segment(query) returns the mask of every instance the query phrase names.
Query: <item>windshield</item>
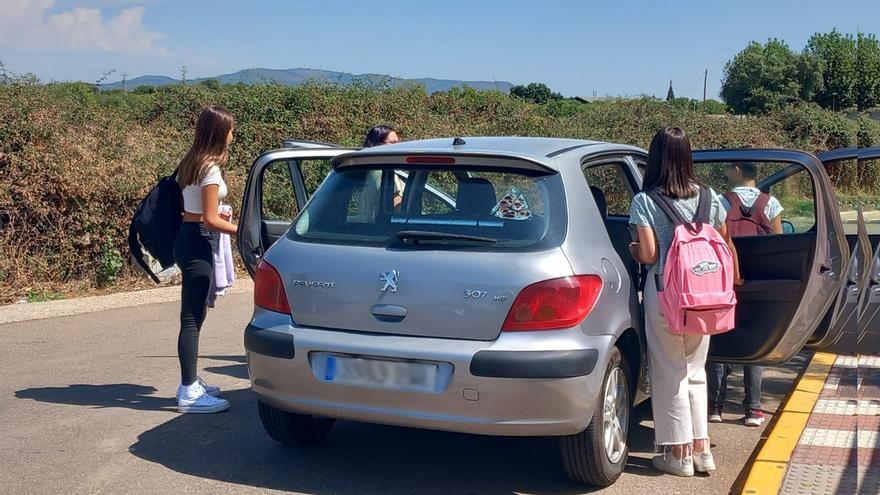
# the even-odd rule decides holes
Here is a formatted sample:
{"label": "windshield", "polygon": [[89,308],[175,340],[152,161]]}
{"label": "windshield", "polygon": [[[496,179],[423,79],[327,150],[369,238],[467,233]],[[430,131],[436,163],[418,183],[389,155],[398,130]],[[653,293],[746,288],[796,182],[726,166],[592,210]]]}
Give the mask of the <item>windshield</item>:
{"label": "windshield", "polygon": [[400,168],[378,166],[351,168],[330,175],[297,219],[288,236],[295,240],[318,243],[411,248],[418,247],[468,249],[489,251],[506,250],[538,250],[558,246],[565,236],[565,203],[561,180],[558,174],[541,174],[529,171],[456,165],[451,166]]}

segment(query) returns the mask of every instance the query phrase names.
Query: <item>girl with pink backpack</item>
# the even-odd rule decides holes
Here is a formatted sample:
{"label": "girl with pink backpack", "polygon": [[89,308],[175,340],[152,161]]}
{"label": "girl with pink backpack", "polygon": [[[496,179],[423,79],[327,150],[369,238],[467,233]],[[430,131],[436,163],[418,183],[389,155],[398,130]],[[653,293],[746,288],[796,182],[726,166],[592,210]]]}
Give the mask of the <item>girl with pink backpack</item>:
{"label": "girl with pink backpack", "polygon": [[733,287],[741,283],[735,249],[725,227],[726,212],[718,194],[695,179],[690,140],[680,128],[664,128],[655,135],[650,145],[642,192],[633,197],[629,223],[635,227],[635,241],[629,246],[634,259],[648,268],[649,272],[643,293],[647,345],[652,392],[652,409],[655,426],[655,447],[658,453],[651,463],[659,470],[680,476],[693,476],[695,471],[708,472],[715,470],[715,463],[709,447],[707,393],[705,368],[710,336],[733,329],[736,299]]}

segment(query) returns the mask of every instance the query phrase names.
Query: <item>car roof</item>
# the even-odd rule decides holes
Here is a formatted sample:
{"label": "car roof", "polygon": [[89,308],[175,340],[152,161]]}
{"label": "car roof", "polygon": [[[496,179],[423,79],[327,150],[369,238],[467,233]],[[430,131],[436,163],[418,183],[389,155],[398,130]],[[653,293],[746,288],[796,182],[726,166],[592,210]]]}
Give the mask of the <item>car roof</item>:
{"label": "car roof", "polygon": [[497,137],[470,137],[428,139],[408,141],[364,149],[338,157],[333,161],[337,163],[361,157],[380,155],[392,155],[421,154],[515,157],[541,164],[558,171],[558,163],[555,158],[576,150],[580,151],[595,148],[595,151],[605,151],[609,148],[644,152],[637,148],[624,145],[619,145],[598,141],[561,138],[506,136]]}

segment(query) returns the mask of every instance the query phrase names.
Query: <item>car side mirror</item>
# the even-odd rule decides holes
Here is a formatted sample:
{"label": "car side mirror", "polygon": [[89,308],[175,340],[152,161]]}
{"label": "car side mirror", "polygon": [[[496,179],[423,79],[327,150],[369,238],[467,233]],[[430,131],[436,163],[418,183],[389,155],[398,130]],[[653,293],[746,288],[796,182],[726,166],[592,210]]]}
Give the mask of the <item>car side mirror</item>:
{"label": "car side mirror", "polygon": [[784,234],[788,234],[795,233],[795,228],[792,222],[791,222],[787,220],[782,220],[783,235]]}

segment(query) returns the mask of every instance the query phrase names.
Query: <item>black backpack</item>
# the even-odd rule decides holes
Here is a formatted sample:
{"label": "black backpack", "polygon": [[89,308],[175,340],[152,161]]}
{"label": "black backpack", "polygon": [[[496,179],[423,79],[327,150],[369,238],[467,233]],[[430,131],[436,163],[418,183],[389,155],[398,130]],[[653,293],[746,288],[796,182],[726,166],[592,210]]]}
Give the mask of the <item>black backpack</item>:
{"label": "black backpack", "polygon": [[163,177],[142,201],[134,214],[129,227],[128,245],[134,259],[152,279],[156,283],[161,282],[152,271],[146,261],[141,246],[154,258],[159,262],[163,270],[169,268],[175,263],[173,252],[174,241],[182,222],[182,216],[183,206],[181,189],[176,179],[178,171],[176,170],[169,176]]}

